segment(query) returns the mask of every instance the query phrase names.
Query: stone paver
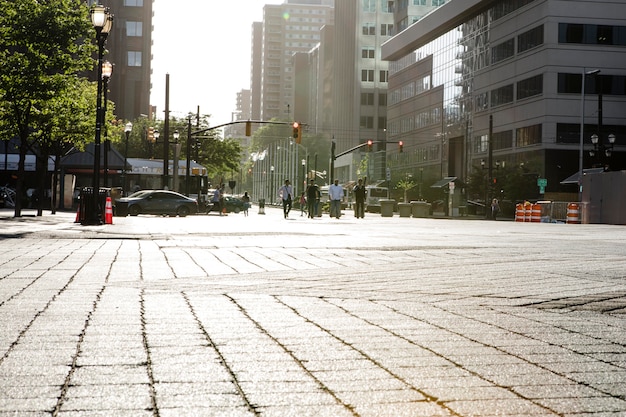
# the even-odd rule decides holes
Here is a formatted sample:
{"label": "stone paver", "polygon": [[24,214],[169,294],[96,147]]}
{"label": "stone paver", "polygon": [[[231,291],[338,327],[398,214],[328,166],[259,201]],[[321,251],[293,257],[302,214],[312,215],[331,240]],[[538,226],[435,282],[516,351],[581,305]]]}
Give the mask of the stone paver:
{"label": "stone paver", "polygon": [[16,219],[0,211],[0,416],[481,416],[626,416],[626,230],[622,226],[537,224],[467,220],[384,218],[372,215],[358,221],[349,214],[338,219],[282,218],[280,211],[269,208],[266,215],[192,216],[185,218],[138,217],[114,218],[114,225],[84,226],[72,224],[73,214]]}

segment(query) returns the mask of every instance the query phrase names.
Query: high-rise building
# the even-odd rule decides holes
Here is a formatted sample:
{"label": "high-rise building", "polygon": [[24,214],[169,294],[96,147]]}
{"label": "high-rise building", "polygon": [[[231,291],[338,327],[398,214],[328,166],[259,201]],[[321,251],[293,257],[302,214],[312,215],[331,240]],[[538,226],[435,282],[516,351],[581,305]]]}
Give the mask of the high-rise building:
{"label": "high-rise building", "polygon": [[[626,65],[626,26],[621,16],[626,15],[626,3],[617,0],[600,2],[585,0],[501,0],[497,1],[474,0],[461,3],[452,0],[387,42],[382,49],[383,58],[390,60],[388,120],[388,136],[390,140],[404,140],[403,154],[393,155],[389,162],[395,169],[415,174],[419,171],[432,182],[445,177],[457,177],[466,181],[475,170],[489,169],[495,181],[498,168],[523,165],[527,175],[544,179],[546,196],[569,192],[576,195],[576,184],[560,184],[571,174],[596,166],[612,169],[623,169],[626,165],[624,146],[626,142]],[[595,146],[590,142],[594,132],[600,138]],[[535,195],[527,198],[541,198],[538,186]]]}
{"label": "high-rise building", "polygon": [[[332,1],[292,0],[279,5],[265,5],[263,19],[260,34],[258,25],[253,25],[253,48],[258,47],[259,41],[258,37],[261,36],[261,53],[253,49],[252,59],[251,78],[252,115],[256,116],[257,106],[259,119],[268,120],[275,118],[283,120],[293,119],[294,95],[294,78],[293,55],[299,52],[307,52],[319,43],[319,31],[322,26],[333,23],[333,12]],[[258,104],[253,101],[258,99]]]}
{"label": "high-rise building", "polygon": [[[151,76],[152,14],[152,0],[123,0],[103,4],[109,7],[114,17],[112,29],[107,38],[106,48],[108,52],[104,58],[113,64],[113,71],[109,84],[108,99],[115,103],[115,114],[120,119],[131,121],[143,115],[149,116],[151,112],[150,102]],[[96,4],[97,2],[89,0],[88,4]]]}

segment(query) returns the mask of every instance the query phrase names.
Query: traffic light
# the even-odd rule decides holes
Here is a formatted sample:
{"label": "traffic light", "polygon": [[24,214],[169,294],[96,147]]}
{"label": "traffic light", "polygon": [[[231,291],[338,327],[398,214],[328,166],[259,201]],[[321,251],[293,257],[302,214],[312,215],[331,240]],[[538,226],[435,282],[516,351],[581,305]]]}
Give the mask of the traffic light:
{"label": "traffic light", "polygon": [[153,142],[155,142],[154,132],[154,128],[152,127],[148,127],[147,133],[147,137],[148,141]]}
{"label": "traffic light", "polygon": [[246,122],[245,131],[245,136],[251,136],[251,122],[249,121]]}
{"label": "traffic light", "polygon": [[367,140],[367,148],[368,152],[371,152],[373,147],[373,140],[369,139],[371,140]]}
{"label": "traffic light", "polygon": [[294,122],[293,125],[293,138],[295,139],[296,143],[300,144],[302,139],[302,127],[299,122]]}
{"label": "traffic light", "polygon": [[403,141],[399,141],[398,143],[399,149],[399,153],[402,153],[403,151]]}

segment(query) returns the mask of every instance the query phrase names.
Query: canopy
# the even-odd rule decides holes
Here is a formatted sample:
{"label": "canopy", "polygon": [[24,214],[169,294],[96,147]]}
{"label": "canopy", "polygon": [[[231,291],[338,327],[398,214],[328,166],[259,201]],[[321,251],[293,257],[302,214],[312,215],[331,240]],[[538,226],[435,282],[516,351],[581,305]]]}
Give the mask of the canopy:
{"label": "canopy", "polygon": [[[579,184],[580,175],[580,171],[577,171],[577,172],[560,182],[560,184],[566,185],[567,184]],[[583,172],[583,176],[587,174],[592,174],[604,172],[604,168],[592,168],[588,169],[584,169]]]}
{"label": "canopy", "polygon": [[457,177],[446,177],[442,179],[433,184],[430,188],[443,188],[443,187],[448,185],[451,182],[453,182],[457,180]]}

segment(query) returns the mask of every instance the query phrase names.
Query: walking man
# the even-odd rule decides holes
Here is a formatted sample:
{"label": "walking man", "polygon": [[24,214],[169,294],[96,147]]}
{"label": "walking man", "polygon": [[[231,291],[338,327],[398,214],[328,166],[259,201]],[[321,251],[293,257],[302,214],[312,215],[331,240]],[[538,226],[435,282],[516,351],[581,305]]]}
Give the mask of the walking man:
{"label": "walking man", "polygon": [[284,216],[286,220],[291,209],[292,204],[293,190],[289,180],[285,180],[284,184],[279,190],[279,196],[282,200]]}
{"label": "walking man", "polygon": [[355,204],[355,218],[364,218],[364,210],[365,202],[367,195],[367,191],[364,184],[363,185],[363,180],[359,178],[357,185],[353,188],[353,192],[355,197],[356,206]]}
{"label": "walking man", "polygon": [[308,213],[308,218],[314,218],[317,214],[316,210],[317,206],[317,201],[319,201],[320,195],[320,191],[318,186],[313,182],[315,181],[311,179],[308,186],[306,191],[307,195]]}
{"label": "walking man", "polygon": [[341,215],[341,202],[344,196],[343,187],[339,185],[339,180],[335,179],[333,184],[329,187],[330,213],[330,217],[334,217],[337,219],[339,219]]}

